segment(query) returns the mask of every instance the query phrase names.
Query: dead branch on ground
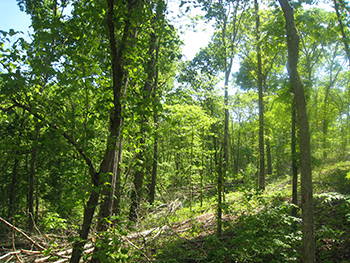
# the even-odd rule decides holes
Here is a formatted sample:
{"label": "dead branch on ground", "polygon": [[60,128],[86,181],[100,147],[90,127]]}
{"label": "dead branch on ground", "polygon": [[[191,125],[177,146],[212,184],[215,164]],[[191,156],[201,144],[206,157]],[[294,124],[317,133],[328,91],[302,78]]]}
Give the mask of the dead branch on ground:
{"label": "dead branch on ground", "polygon": [[27,235],[21,230],[11,224],[2,218],[0,216],[0,221],[4,222],[5,224],[9,226],[14,230],[15,230],[22,235],[31,242],[38,247],[43,250],[45,250],[45,248],[36,242]]}

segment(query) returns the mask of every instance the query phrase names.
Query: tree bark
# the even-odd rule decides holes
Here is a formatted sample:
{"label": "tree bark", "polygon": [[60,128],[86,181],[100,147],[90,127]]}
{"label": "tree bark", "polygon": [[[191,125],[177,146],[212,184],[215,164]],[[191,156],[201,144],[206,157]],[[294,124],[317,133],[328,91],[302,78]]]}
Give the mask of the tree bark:
{"label": "tree bark", "polygon": [[[155,193],[157,176],[158,158],[158,140],[157,129],[156,132],[154,140],[153,155],[152,172],[151,181],[149,189],[149,203],[152,205],[154,203],[155,197]],[[158,126],[157,124],[159,123],[156,123],[156,130]]]}
{"label": "tree bark", "polygon": [[76,241],[73,245],[73,249],[72,254],[70,259],[70,263],[79,263],[83,249],[84,246],[87,240],[88,234],[90,230],[91,224],[96,207],[98,203],[99,195],[99,194],[94,188],[91,193],[88,201],[84,209],[84,218],[82,228],[79,236],[80,240]]}
{"label": "tree bark", "polygon": [[[120,215],[120,209],[121,189],[121,170],[122,156],[123,142],[123,138],[121,137],[119,141],[119,144],[117,152],[116,174],[115,177],[115,187],[114,185],[115,192],[114,196],[112,195],[113,199],[114,197],[113,206],[113,213],[116,215]],[[125,120],[121,121],[124,122],[124,121]]]}
{"label": "tree bark", "polygon": [[[298,193],[297,188],[298,190],[298,172],[297,161],[298,159],[296,149],[296,143],[297,145],[296,138],[296,117],[295,100],[293,97],[292,108],[292,119],[291,140],[291,145],[292,165],[292,203],[296,206],[298,205]],[[297,215],[297,208],[298,207],[293,207],[292,212],[292,216],[296,217]]]}
{"label": "tree bark", "polygon": [[[141,113],[140,132],[141,138],[139,142],[140,151],[138,157],[137,167],[134,180],[134,187],[131,193],[131,203],[129,215],[129,219],[133,221],[137,221],[137,210],[139,206],[141,200],[142,194],[142,187],[145,174],[149,170],[147,166],[149,162],[147,159],[149,152],[145,146],[145,142],[147,135],[149,132],[149,122],[148,117],[149,113],[146,109],[148,108],[147,105],[143,105],[144,110]],[[151,32],[150,37],[150,44],[148,52],[149,60],[147,64],[146,71],[148,75],[145,83],[142,90],[142,94],[143,104],[151,97],[152,93],[152,89],[155,85],[157,72],[156,68],[157,50],[157,37],[155,32]]]}
{"label": "tree bark", "polygon": [[[127,85],[127,73],[124,68],[125,60],[125,50],[130,38],[135,37],[134,31],[131,25],[131,18],[127,17],[125,24],[121,43],[118,50],[115,33],[114,16],[114,0],[107,0],[108,9],[107,12],[107,25],[111,56],[112,75],[113,107],[110,114],[109,135],[107,142],[105,154],[98,173],[94,171],[92,166],[90,166],[90,172],[94,188],[93,189],[86,207],[84,211],[84,220],[79,241],[75,242],[73,249],[72,256],[70,260],[71,263],[78,263],[81,256],[82,249],[86,241],[94,213],[98,203],[99,196],[98,189],[101,185],[101,177],[108,182],[113,183],[113,176],[115,176],[117,171],[116,163],[118,155],[117,148],[120,143],[120,128],[123,120],[121,114],[122,109],[120,100],[122,96],[122,92]],[[108,225],[105,220],[112,214],[113,198],[111,195],[112,189],[104,187],[102,191],[104,197],[99,214],[98,230],[103,231],[107,229]],[[128,2],[128,15],[131,16],[131,14],[137,6],[139,2],[134,3]],[[100,262],[97,256],[93,256],[92,262]],[[95,249],[94,254],[104,253],[99,249]]]}
{"label": "tree bark", "polygon": [[299,54],[299,34],[295,25],[294,18],[294,13],[292,8],[287,0],[279,0],[282,9],[285,17],[287,37],[288,55],[288,69],[292,90],[294,91],[298,120],[300,143],[300,160],[301,182],[302,223],[302,228],[303,238],[302,240],[303,262],[307,263],[311,263],[315,262],[315,247],[313,219],[313,204],[312,183],[311,164],[310,141],[310,135],[305,96],[304,92],[304,88],[297,69]]}
{"label": "tree bark", "polygon": [[36,166],[35,168],[37,151],[38,145],[37,147],[38,137],[40,132],[40,128],[37,124],[35,128],[36,132],[34,136],[33,141],[34,145],[32,149],[30,166],[29,183],[28,204],[28,210],[29,214],[28,223],[28,229],[31,233],[32,232],[34,228],[34,188],[35,172]]}
{"label": "tree bark", "polygon": [[218,160],[218,159],[217,139],[214,134],[213,137],[214,153],[215,169],[215,173],[216,171],[218,175],[217,188],[217,196],[218,200],[217,215],[217,235],[219,238],[222,234],[222,184],[223,186],[222,177],[222,170],[221,165]]}
{"label": "tree bark", "polygon": [[272,174],[272,164],[271,147],[270,140],[268,137],[266,140],[266,153],[267,165],[267,169],[266,173],[270,175]]}
{"label": "tree bark", "polygon": [[[344,26],[342,20],[341,15],[339,11],[339,4],[337,0],[333,0],[334,5],[334,9],[335,9],[339,25],[342,34],[342,38],[344,45],[344,46],[348,61],[350,67],[350,53],[349,48],[348,39],[345,33]],[[338,0],[342,2],[344,0]],[[342,3],[345,4],[347,3]]]}
{"label": "tree bark", "polygon": [[258,188],[265,191],[265,170],[264,141],[264,116],[263,93],[263,89],[262,66],[261,56],[260,37],[260,25],[259,8],[258,1],[254,0],[255,13],[256,19],[256,43],[257,59],[258,65],[257,72],[258,78],[257,85],[258,83],[259,109],[259,165],[259,181]]}
{"label": "tree bark", "polygon": [[[161,36],[157,37],[154,33],[151,37],[152,38],[151,43],[155,42],[154,43],[155,47],[155,60],[152,67],[155,67],[155,73],[152,94],[154,106],[154,110],[153,119],[155,127],[154,136],[153,159],[152,168],[152,172],[151,181],[149,189],[149,201],[151,205],[154,203],[156,186],[157,177],[158,159],[158,134],[159,122],[158,109],[157,111],[159,101],[160,91],[158,90],[159,70],[158,62],[159,58],[159,43]],[[164,1],[160,0],[157,4],[156,9],[156,14],[155,21],[162,19],[163,22],[163,17],[164,12]],[[159,26],[163,27],[163,23]]]}
{"label": "tree bark", "polygon": [[19,151],[16,151],[15,154],[14,158],[15,158],[13,166],[12,175],[12,180],[11,184],[9,200],[8,211],[8,221],[12,222],[12,218],[14,213],[15,191],[15,190],[17,182],[18,173],[18,169],[20,162],[20,160],[18,159],[20,155]]}

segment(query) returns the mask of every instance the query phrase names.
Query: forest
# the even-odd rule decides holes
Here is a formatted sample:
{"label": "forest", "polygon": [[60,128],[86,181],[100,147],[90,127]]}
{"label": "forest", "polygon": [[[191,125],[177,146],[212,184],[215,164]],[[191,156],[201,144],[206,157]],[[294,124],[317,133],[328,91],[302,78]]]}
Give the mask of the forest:
{"label": "forest", "polygon": [[[29,38],[15,28],[8,31],[0,30],[0,262],[228,262],[350,262],[350,4],[345,0],[117,0],[17,0],[18,9],[31,17],[31,31]],[[184,56],[182,34],[190,29],[199,31],[212,28],[209,42],[190,59]],[[188,21],[180,27],[179,21]]]}

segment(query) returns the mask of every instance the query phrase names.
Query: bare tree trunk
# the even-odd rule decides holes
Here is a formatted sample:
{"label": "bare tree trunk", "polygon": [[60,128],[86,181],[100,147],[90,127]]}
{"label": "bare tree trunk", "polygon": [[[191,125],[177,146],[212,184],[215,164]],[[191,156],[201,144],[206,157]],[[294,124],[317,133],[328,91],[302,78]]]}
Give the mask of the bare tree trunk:
{"label": "bare tree trunk", "polygon": [[35,144],[33,147],[31,155],[30,170],[29,179],[29,183],[28,204],[28,210],[29,214],[28,223],[28,229],[31,233],[32,232],[34,228],[34,189],[35,173],[35,169],[37,150],[38,146],[37,145],[38,137],[40,132],[40,128],[37,124],[36,127],[36,132],[33,139],[33,143]]}
{"label": "bare tree trunk", "polygon": [[[120,101],[123,89],[127,86],[127,73],[124,68],[125,58],[125,49],[130,39],[135,37],[134,31],[130,16],[126,18],[121,44],[118,50],[115,33],[114,16],[114,0],[107,0],[108,9],[107,12],[107,26],[109,34],[109,40],[111,56],[113,100],[113,107],[110,114],[110,119],[109,136],[107,142],[105,154],[98,173],[94,171],[92,165],[90,165],[90,173],[94,188],[91,193],[87,204],[84,211],[84,219],[82,229],[80,233],[80,239],[73,246],[73,250],[70,263],[78,263],[81,257],[81,253],[89,232],[93,216],[98,203],[99,195],[99,188],[101,185],[101,176],[104,180],[113,183],[112,177],[116,175],[117,169],[116,170],[117,148],[120,143],[120,128],[123,120],[121,114],[122,107]],[[101,232],[105,230],[109,227],[105,220],[111,215],[112,209],[113,199],[110,194],[111,189],[103,189],[104,199],[101,206],[99,218],[98,228]],[[128,3],[129,16],[138,9],[139,1],[135,3],[130,0]],[[93,256],[92,262],[100,262],[99,258]],[[104,253],[99,249],[95,249],[94,254]]]}
{"label": "bare tree trunk", "polygon": [[239,121],[238,134],[237,139],[236,154],[234,165],[234,171],[237,176],[239,172],[239,167],[240,155],[241,139],[241,128],[240,119]]}
{"label": "bare tree trunk", "polygon": [[[155,197],[155,193],[157,176],[158,158],[158,139],[157,130],[154,132],[156,132],[154,140],[153,153],[153,154],[152,173],[150,186],[149,189],[149,203],[152,205],[154,203]],[[156,124],[156,130],[158,126],[158,125],[157,121]]]}
{"label": "bare tree trunk", "polygon": [[260,190],[265,190],[265,166],[264,145],[265,147],[264,140],[264,114],[263,93],[263,89],[262,66],[261,56],[260,37],[260,23],[259,8],[258,1],[254,0],[255,11],[256,19],[256,47],[257,53],[258,69],[257,67],[258,74],[258,78],[259,112],[259,157],[260,165],[258,185]]}
{"label": "bare tree trunk", "polygon": [[272,174],[272,164],[271,149],[270,140],[268,137],[266,140],[266,151],[267,167],[267,171],[266,173],[270,175]]}
{"label": "bare tree trunk", "polygon": [[[129,215],[129,219],[136,222],[137,216],[137,210],[139,206],[141,200],[142,194],[142,187],[145,174],[149,170],[147,166],[149,162],[147,159],[149,152],[145,146],[145,139],[147,135],[148,125],[148,118],[149,112],[145,112],[147,111],[141,113],[140,133],[141,137],[139,143],[141,150],[139,153],[138,159],[140,160],[138,163],[138,167],[135,174],[134,184],[134,188],[131,193],[131,205]],[[154,31],[150,35],[150,44],[148,52],[149,60],[146,69],[147,75],[148,73],[147,79],[143,87],[142,93],[143,103],[146,103],[152,95],[152,89],[155,85],[157,77],[156,63],[157,55],[157,37]]]}
{"label": "bare tree trunk", "polygon": [[313,202],[312,186],[311,163],[310,140],[310,135],[304,90],[297,68],[299,55],[299,34],[295,25],[294,18],[294,13],[292,8],[287,0],[279,0],[279,2],[283,11],[286,23],[288,54],[288,70],[292,89],[294,92],[298,117],[298,122],[300,138],[300,160],[301,182],[302,221],[302,228],[303,238],[302,240],[303,262],[307,263],[311,263],[315,262],[315,240],[314,235]]}
{"label": "bare tree trunk", "polygon": [[[162,36],[157,36],[154,33],[151,37],[151,42],[150,53],[153,53],[151,48],[154,43],[155,55],[155,62],[150,66],[155,67],[155,72],[152,95],[154,106],[154,112],[153,119],[155,127],[154,136],[153,158],[151,182],[149,190],[149,200],[150,204],[154,204],[156,185],[157,178],[158,158],[158,136],[159,120],[157,106],[159,102],[160,93],[161,93],[158,89],[159,71],[159,67],[157,63],[159,59],[159,42]],[[156,14],[155,21],[158,21],[164,13],[164,9],[163,0],[160,0],[157,5],[156,10]]]}
{"label": "bare tree trunk", "polygon": [[[344,28],[343,21],[341,17],[341,15],[339,11],[339,4],[337,0],[333,0],[334,5],[334,9],[335,9],[339,25],[342,34],[342,38],[344,45],[345,51],[348,59],[349,65],[350,67],[350,54],[348,41],[349,41],[347,36],[346,36]],[[342,0],[338,0],[341,2],[345,5],[348,3],[344,3],[344,1]]]}
{"label": "bare tree trunk", "polygon": [[123,138],[121,137],[119,141],[119,144],[117,152],[117,161],[116,165],[117,165],[116,169],[116,173],[115,178],[116,178],[115,183],[114,190],[115,188],[115,193],[113,197],[114,198],[113,205],[113,213],[116,215],[120,215],[120,208],[121,188],[121,170],[122,156],[123,142]]}
{"label": "bare tree trunk", "polygon": [[72,254],[70,259],[70,263],[79,263],[81,256],[83,248],[87,240],[88,234],[90,230],[91,224],[96,207],[98,203],[99,196],[98,192],[94,189],[93,189],[90,195],[90,197],[88,201],[84,210],[84,219],[81,231],[79,236],[80,240],[76,241],[73,245],[73,249]]}
{"label": "bare tree trunk", "polygon": [[218,175],[217,188],[217,196],[218,200],[217,215],[217,236],[219,236],[220,237],[222,233],[222,195],[222,171],[221,164],[218,160],[217,137],[216,139],[215,134],[213,137],[214,151],[215,169],[215,173],[216,171]]}
{"label": "bare tree trunk", "polygon": [[[293,97],[292,108],[292,119],[291,140],[291,145],[292,165],[292,202],[296,207],[298,204],[298,190],[297,192],[298,184],[298,174],[297,161],[298,159],[296,149],[296,116],[295,101]],[[297,208],[293,206],[292,212],[292,216],[296,217],[297,215]]]}
{"label": "bare tree trunk", "polygon": [[11,184],[9,200],[8,211],[8,221],[10,221],[11,222],[13,217],[14,211],[15,194],[15,190],[17,182],[18,173],[18,169],[20,162],[18,158],[19,158],[19,152],[17,151],[16,150],[14,158],[15,156],[15,158],[12,171],[12,180]]}

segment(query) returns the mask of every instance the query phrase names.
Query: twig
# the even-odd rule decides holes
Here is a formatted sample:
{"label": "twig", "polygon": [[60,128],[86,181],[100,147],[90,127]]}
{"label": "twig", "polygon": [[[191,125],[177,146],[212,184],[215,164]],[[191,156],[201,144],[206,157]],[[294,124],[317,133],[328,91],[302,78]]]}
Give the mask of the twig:
{"label": "twig", "polygon": [[22,231],[8,222],[2,218],[0,216],[0,221],[4,222],[6,224],[21,234],[35,245],[40,248],[40,249],[45,250],[45,248],[36,242],[27,235]]}
{"label": "twig", "polygon": [[21,252],[25,254],[41,254],[43,253],[39,251],[35,251],[29,250],[21,249]]}
{"label": "twig", "polygon": [[52,256],[48,256],[41,258],[37,259],[34,261],[35,263],[46,262],[46,260],[47,260]]}
{"label": "twig", "polygon": [[8,257],[11,256],[11,258],[12,258],[14,254],[18,254],[22,252],[20,251],[13,251],[6,253],[6,254],[1,256],[0,259],[0,261],[3,260]]}
{"label": "twig", "polygon": [[7,261],[6,259],[5,263],[10,262],[10,261],[13,257],[13,255],[11,255],[11,256]]}
{"label": "twig", "polygon": [[142,252],[141,249],[134,244],[126,238],[125,239],[129,244],[135,248],[140,252],[142,253],[140,254],[144,254],[143,255],[147,260],[148,261],[150,262],[151,261],[147,256],[147,255]]}
{"label": "twig", "polygon": [[32,220],[35,230],[36,229],[40,236],[42,236],[41,232],[40,231],[37,227],[32,213],[30,212],[29,212],[31,220]]}
{"label": "twig", "polygon": [[[12,243],[13,251],[16,251],[15,244],[15,232],[13,227],[12,232]],[[20,253],[16,253],[14,254],[17,259],[20,263],[22,263],[22,262],[18,255]]]}
{"label": "twig", "polygon": [[12,245],[13,251],[16,251],[14,240],[14,232],[15,234],[14,228],[12,228],[12,232],[11,236],[12,240],[10,241],[12,241]]}
{"label": "twig", "polygon": [[53,262],[56,263],[61,263],[68,262],[68,259],[60,259],[60,260]]}

